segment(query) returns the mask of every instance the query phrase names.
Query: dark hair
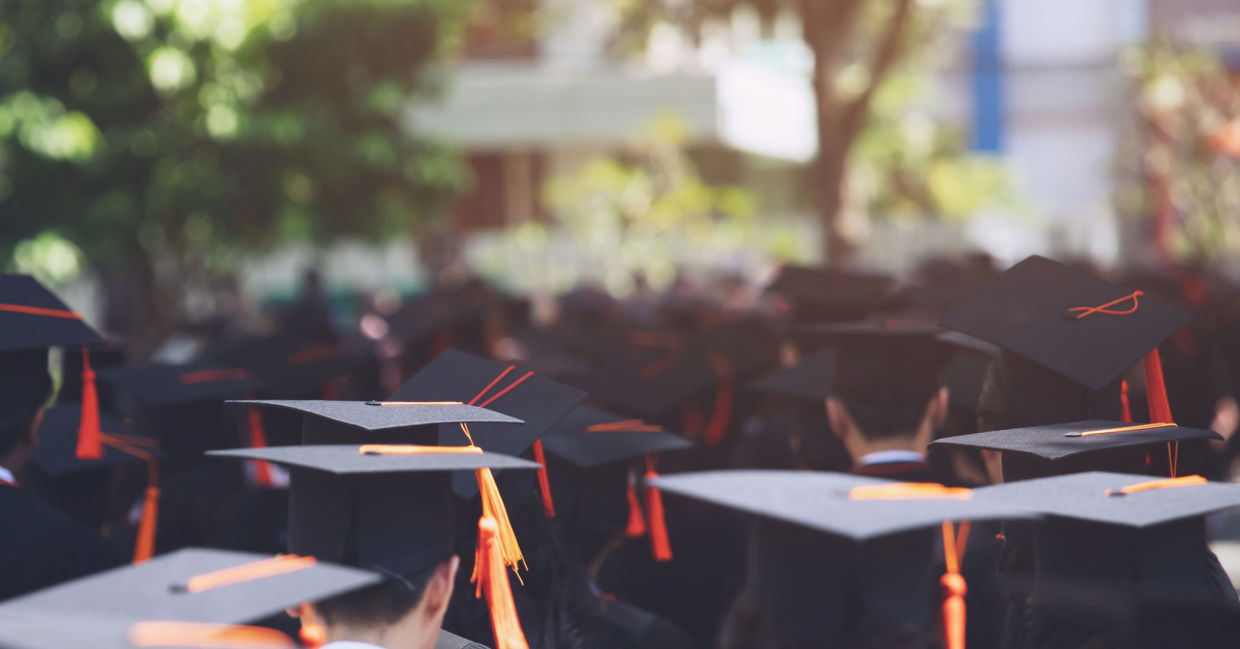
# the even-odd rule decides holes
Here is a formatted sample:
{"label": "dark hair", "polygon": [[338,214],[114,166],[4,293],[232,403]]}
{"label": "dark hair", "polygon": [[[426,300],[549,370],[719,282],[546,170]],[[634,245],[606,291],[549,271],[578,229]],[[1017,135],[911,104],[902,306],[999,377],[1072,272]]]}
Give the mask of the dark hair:
{"label": "dark hair", "polygon": [[876,397],[864,398],[843,393],[835,395],[842,401],[864,437],[870,440],[880,440],[915,436],[926,410],[928,401],[935,393],[929,392],[922,397],[919,393],[913,396],[887,394]]}
{"label": "dark hair", "polygon": [[32,415],[0,420],[0,456],[6,455],[13,451],[22,440],[29,436],[37,411]]}
{"label": "dark hair", "polygon": [[327,625],[372,626],[385,626],[395,624],[418,606],[434,573],[443,562],[442,561],[431,567],[408,578],[394,577],[378,584],[320,601],[314,606]]}

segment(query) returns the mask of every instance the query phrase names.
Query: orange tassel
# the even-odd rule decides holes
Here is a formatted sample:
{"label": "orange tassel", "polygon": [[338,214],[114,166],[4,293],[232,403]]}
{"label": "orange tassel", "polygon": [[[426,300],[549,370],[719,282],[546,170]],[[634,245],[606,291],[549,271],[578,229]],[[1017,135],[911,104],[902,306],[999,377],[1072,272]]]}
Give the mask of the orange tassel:
{"label": "orange tassel", "polygon": [[721,441],[727,430],[732,413],[734,385],[731,366],[724,354],[712,351],[710,359],[712,367],[718,378],[712,411],[703,431],[703,440],[710,445],[714,445]]}
{"label": "orange tassel", "polygon": [[84,346],[82,352],[83,359],[81,409],[76,452],[76,457],[80,459],[99,459],[102,455],[101,433],[99,421],[98,398],[94,372],[90,365],[89,352]]}
{"label": "orange tassel", "polygon": [[631,472],[629,473],[627,487],[627,497],[629,509],[629,517],[627,526],[625,532],[627,537],[634,538],[640,537],[646,534],[647,528],[644,518],[642,508],[637,493],[636,484],[637,480],[635,475]]}
{"label": "orange tassel", "polygon": [[966,631],[966,604],[967,584],[960,572],[960,568],[967,542],[969,527],[969,521],[962,522],[957,536],[951,521],[943,521],[942,527],[946,572],[941,578],[941,584],[943,588],[943,599],[942,608],[945,649],[965,649]]}
{"label": "orange tassel", "polygon": [[1150,421],[1158,423],[1173,423],[1173,420],[1166,391],[1159,352],[1157,347],[1145,355],[1144,365]]}
{"label": "orange tassel", "polygon": [[1121,400],[1122,408],[1121,421],[1127,423],[1132,423],[1132,418],[1129,395],[1129,383],[1124,379],[1121,384]]}
{"label": "orange tassel", "polygon": [[555,517],[555,510],[547,473],[545,456],[541,440],[535,440],[532,445],[534,457],[540,466],[538,470],[538,479],[544,507],[546,517]]}
{"label": "orange tassel", "polygon": [[529,649],[517,614],[502,552],[499,527],[495,519],[484,515],[479,522],[479,537],[472,580],[476,585],[475,597],[480,598],[485,597],[490,611],[496,644],[494,649]]}
{"label": "orange tassel", "polygon": [[135,545],[133,564],[142,563],[150,559],[154,554],[160,493],[160,489],[153,484],[149,484],[145,491],[145,497]]}
{"label": "orange tassel", "polygon": [[[251,406],[248,410],[248,418],[251,448],[264,448],[268,446],[260,410]],[[252,465],[255,471],[255,482],[259,487],[272,488],[273,482],[271,465],[264,461],[255,461]]]}
{"label": "orange tassel", "polygon": [[[656,561],[664,562],[672,560],[673,556],[666,524],[663,504],[660,491],[652,486],[646,485],[646,510],[649,517],[649,530],[653,554]],[[658,477],[653,457],[647,455],[647,470],[644,478],[648,480]]]}
{"label": "orange tassel", "polygon": [[307,649],[317,649],[323,645],[326,640],[326,636],[322,627],[316,624],[309,622],[303,620],[299,632],[299,638],[303,646]]}

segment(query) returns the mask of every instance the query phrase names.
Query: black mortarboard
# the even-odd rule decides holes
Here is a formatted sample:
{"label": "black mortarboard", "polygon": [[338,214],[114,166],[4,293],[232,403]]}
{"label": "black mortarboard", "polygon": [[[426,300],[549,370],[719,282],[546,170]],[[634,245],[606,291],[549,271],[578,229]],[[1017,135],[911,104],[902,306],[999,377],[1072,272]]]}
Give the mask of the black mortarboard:
{"label": "black mortarboard", "polygon": [[520,419],[485,408],[456,402],[383,402],[304,400],[239,400],[227,402],[229,406],[275,408],[302,414],[302,443],[309,444],[410,443],[433,444],[437,441],[439,425],[464,423],[480,424],[489,423],[515,426],[523,423]]}
{"label": "black mortarboard", "polygon": [[1181,427],[1171,424],[1137,424],[1097,420],[983,432],[940,439],[931,443],[930,449],[962,447],[1002,451],[1005,481],[1019,480],[1089,470],[1111,470],[1130,473],[1137,473],[1146,470],[1148,451],[1161,449],[1165,444],[1173,455],[1169,460],[1173,466],[1179,443],[1223,438],[1214,431]]}
{"label": "black mortarboard", "polygon": [[324,343],[311,341],[290,333],[279,332],[267,335],[248,337],[230,342],[210,355],[223,363],[245,369],[265,383],[266,392],[283,396],[304,397],[322,391],[327,382],[345,375],[362,363],[372,351],[362,344],[344,342]]}
{"label": "black mortarboard", "polygon": [[197,622],[238,623],[258,620],[304,602],[312,602],[377,583],[383,579],[377,573],[327,563],[310,558],[285,557],[281,558],[221,550],[191,548],[164,555],[140,564],[132,564],[41,590],[0,604],[0,616],[37,616],[47,613],[87,613],[133,619],[159,619]]}
{"label": "black mortarboard", "polygon": [[856,475],[794,471],[714,471],[661,477],[652,481],[658,489],[757,516],[751,548],[751,585],[777,634],[810,646],[833,645],[839,640],[868,630],[864,627],[875,623],[890,631],[914,632],[929,622],[933,613],[934,529],[946,528],[945,521],[1026,519],[1032,514],[1007,502],[975,499],[969,490],[931,485],[912,485]]}
{"label": "black mortarboard", "polygon": [[225,624],[161,620],[131,619],[93,614],[88,612],[41,611],[38,617],[0,617],[0,646],[4,649],[64,649],[68,647],[90,647],[94,649],[136,649],[157,646],[163,649],[218,649],[222,647],[244,647],[248,649],[297,649],[301,646],[284,634],[271,628]]}
{"label": "black mortarboard", "polygon": [[381,571],[399,579],[416,576],[452,555],[456,527],[451,476],[452,472],[472,472],[483,489],[477,572],[480,586],[487,596],[497,629],[517,624],[504,566],[516,568],[523,561],[490,469],[537,469],[540,465],[519,458],[484,452],[476,447],[392,445],[315,445],[217,451],[210,455],[268,461],[290,469],[288,543],[290,552]]}
{"label": "black mortarboard", "polygon": [[835,352],[831,349],[823,349],[801,360],[794,365],[777,370],[750,383],[749,389],[758,392],[808,401],[821,405],[826,398],[831,395],[834,384],[835,362]]}
{"label": "black mortarboard", "polygon": [[611,462],[640,457],[652,453],[660,453],[688,448],[694,445],[680,436],[663,430],[659,427],[587,406],[577,406],[552,427],[542,440],[547,453],[562,458],[576,467],[587,468]]}
{"label": "black mortarboard", "polygon": [[263,385],[262,381],[245,369],[211,362],[202,362],[183,365],[147,365],[111,368],[98,371],[100,378],[114,386],[119,393],[135,398],[146,404],[157,407],[169,407],[198,402],[222,401],[231,397],[242,396],[254,389]]}
{"label": "black mortarboard", "polygon": [[980,338],[1050,369],[1089,389],[1100,390],[1192,319],[1191,315],[1154,297],[1135,292],[1102,279],[1084,269],[1067,265],[1034,255],[991,280],[952,307],[939,321],[942,326]]}
{"label": "black mortarboard", "polygon": [[[516,364],[489,360],[449,348],[409,379],[389,397],[393,401],[458,401],[491,409],[519,419],[519,424],[494,426],[484,422],[468,426],[474,444],[486,450],[518,456],[524,452],[586,396],[585,392],[554,381]],[[463,444],[468,442],[459,425],[442,425],[439,438],[441,444]],[[465,475],[455,481],[457,490],[462,496],[471,497],[477,493],[476,486]]]}
{"label": "black mortarboard", "polygon": [[[84,363],[88,357],[88,347],[102,343],[103,339],[74,311],[70,309],[54,294],[32,277],[24,275],[0,275],[0,430],[23,423],[31,418],[46,402],[51,394],[52,384],[48,369],[48,348],[55,346],[82,346]],[[79,424],[80,439],[76,453],[84,458],[97,457],[100,453],[98,435],[98,399],[93,372],[82,372],[82,417]]]}
{"label": "black mortarboard", "polygon": [[46,410],[39,431],[39,443],[31,459],[32,464],[45,473],[53,477],[126,463],[142,463],[144,459],[119,449],[117,445],[109,444],[109,437],[117,438],[128,444],[151,450],[158,457],[158,440],[136,435],[128,425],[106,414],[100,414],[100,427],[105,436],[102,456],[96,459],[76,457],[75,450],[80,415],[76,404],[55,406]]}
{"label": "black mortarboard", "polygon": [[794,319],[801,322],[830,322],[862,319],[866,314],[891,307],[896,298],[896,281],[889,276],[876,273],[846,270],[838,268],[784,265],[766,288],[767,292],[780,296],[790,302]]}
{"label": "black mortarboard", "polygon": [[89,346],[101,344],[103,340],[98,333],[54,294],[31,276],[0,274],[0,352],[35,349],[44,349],[55,346]]}
{"label": "black mortarboard", "polygon": [[1097,619],[1055,591],[1054,585],[1065,581],[1104,589],[1113,601],[1165,598],[1238,608],[1235,593],[1207,544],[1203,515],[1240,505],[1240,485],[1207,482],[1199,476],[1152,480],[1147,476],[1102,472],[1087,472],[984,487],[975,491],[977,501],[1002,502],[1043,512],[1047,517],[1034,525],[1034,550],[1036,573],[1027,615],[1031,628],[1052,629],[1064,642],[1054,646],[1079,646],[1084,639],[1111,631],[1112,621]]}

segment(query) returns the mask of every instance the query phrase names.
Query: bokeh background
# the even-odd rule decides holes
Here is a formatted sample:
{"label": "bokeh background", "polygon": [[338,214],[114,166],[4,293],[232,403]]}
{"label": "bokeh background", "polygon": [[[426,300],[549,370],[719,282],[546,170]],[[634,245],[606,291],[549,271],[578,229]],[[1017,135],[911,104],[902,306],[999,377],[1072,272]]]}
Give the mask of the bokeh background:
{"label": "bokeh background", "polygon": [[587,284],[623,297],[646,291],[720,291],[757,284],[779,261],[832,262],[905,276],[928,259],[987,254],[1002,266],[1034,252],[1114,268],[1201,269],[1232,274],[1240,245],[1240,7],[1236,0],[56,0],[8,0],[0,4],[0,268],[39,275],[103,328],[128,338],[141,356],[151,354],[177,330],[212,317],[250,328],[270,307],[296,298],[306,268],[316,267],[341,319],[399,308],[400,300],[469,274],[522,294],[553,295]]}

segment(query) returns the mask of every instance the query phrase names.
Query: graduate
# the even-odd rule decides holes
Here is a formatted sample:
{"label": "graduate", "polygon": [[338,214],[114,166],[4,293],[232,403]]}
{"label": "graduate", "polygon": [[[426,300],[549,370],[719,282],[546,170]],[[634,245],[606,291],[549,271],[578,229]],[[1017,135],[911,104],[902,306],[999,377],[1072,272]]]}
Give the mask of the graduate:
{"label": "graduate", "polygon": [[[5,599],[119,565],[125,559],[106,545],[96,532],[41,501],[23,489],[17,477],[34,455],[39,444],[39,431],[53,387],[48,368],[48,348],[54,346],[84,347],[103,342],[100,336],[58,298],[30,276],[0,275],[0,601]],[[93,370],[83,372],[83,396],[76,453],[83,458],[103,456]]]}

